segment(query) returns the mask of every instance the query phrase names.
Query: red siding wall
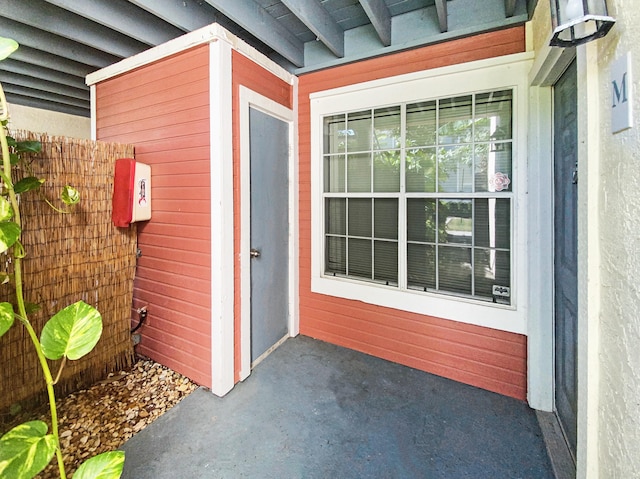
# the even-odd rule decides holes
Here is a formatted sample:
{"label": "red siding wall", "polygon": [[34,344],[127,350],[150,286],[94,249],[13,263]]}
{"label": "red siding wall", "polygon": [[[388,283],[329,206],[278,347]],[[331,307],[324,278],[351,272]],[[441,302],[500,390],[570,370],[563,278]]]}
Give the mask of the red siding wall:
{"label": "red siding wall", "polygon": [[211,387],[211,342],[211,288],[209,126],[209,46],[203,45],[98,84],[96,90],[97,139],[134,144],[136,159],[152,166],[152,219],[138,226],[138,243],[143,255],[139,260],[134,287],[134,308],[148,305],[149,316],[142,331],[142,341],[137,350],[200,383]]}
{"label": "red siding wall", "polygon": [[526,396],[526,336],[370,305],[360,302],[314,294],[310,292],[311,262],[310,106],[309,97],[311,93],[386,77],[520,52],[525,48],[524,27],[493,32],[303,75],[299,78],[300,232],[300,330],[302,334],[328,341],[472,385],[524,400]]}
{"label": "red siding wall", "polygon": [[240,226],[240,210],[241,206],[240,187],[240,141],[239,118],[239,89],[241,85],[250,89],[288,108],[292,108],[292,86],[261,67],[243,55],[234,50],[232,54],[233,126],[234,193],[234,251],[235,255],[234,280],[235,296],[234,300],[235,328],[234,348],[235,354],[235,380],[239,382],[241,342],[240,332],[241,304],[240,271],[240,260],[239,256],[241,235]]}

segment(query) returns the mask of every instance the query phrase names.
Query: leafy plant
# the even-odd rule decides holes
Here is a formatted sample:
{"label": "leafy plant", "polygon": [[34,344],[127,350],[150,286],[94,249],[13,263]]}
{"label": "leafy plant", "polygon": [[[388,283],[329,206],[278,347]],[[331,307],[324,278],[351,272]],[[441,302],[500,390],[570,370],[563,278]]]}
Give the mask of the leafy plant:
{"label": "leafy plant", "polygon": [[[0,195],[0,253],[12,254],[13,275],[5,274],[0,278],[3,284],[12,282],[15,288],[15,304],[0,301],[0,337],[9,331],[16,321],[24,327],[30,338],[44,375],[51,416],[51,434],[43,421],[32,421],[16,426],[0,438],[0,477],[10,479],[30,479],[44,469],[56,455],[60,479],[67,479],[60,442],[54,386],[58,381],[67,360],[77,360],[89,353],[96,345],[102,333],[102,317],[96,309],[82,301],[69,305],[57,313],[44,325],[39,340],[28,318],[31,307],[24,300],[22,261],[26,253],[21,242],[22,224],[18,196],[31,191],[38,191],[45,180],[33,176],[22,154],[41,151],[40,142],[18,142],[8,136],[5,130],[8,119],[7,105],[4,93],[0,84],[0,139],[2,158],[0,177],[2,188]],[[80,466],[74,475],[74,479],[118,479],[121,475],[124,463],[124,451],[115,451],[101,454],[89,459]],[[73,188],[67,185],[62,191],[60,199],[66,205],[65,209],[57,208],[41,193],[42,198],[57,211],[64,213],[79,201],[79,193]],[[17,49],[18,44],[11,39],[0,38],[0,61]],[[47,360],[62,360],[54,380]],[[18,166],[29,175],[14,183],[13,174]]]}

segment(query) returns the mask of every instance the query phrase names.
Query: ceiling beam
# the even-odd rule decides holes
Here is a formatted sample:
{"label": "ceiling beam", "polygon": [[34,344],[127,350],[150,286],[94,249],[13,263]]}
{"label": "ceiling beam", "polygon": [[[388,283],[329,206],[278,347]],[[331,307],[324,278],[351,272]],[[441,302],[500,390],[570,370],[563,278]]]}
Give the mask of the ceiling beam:
{"label": "ceiling beam", "polygon": [[504,0],[505,6],[505,14],[506,18],[509,18],[513,16],[515,12],[516,4],[517,0]]}
{"label": "ceiling beam", "polygon": [[2,71],[10,72],[14,74],[22,75],[30,77],[45,79],[71,87],[89,91],[89,89],[86,85],[83,77],[77,76],[67,73],[36,65],[13,59],[13,56],[2,61]]}
{"label": "ceiling beam", "polygon": [[448,31],[448,20],[447,5],[446,0],[435,0],[435,4],[437,13],[439,26],[441,33],[444,33]]}
{"label": "ceiling beam", "polygon": [[45,0],[49,3],[69,11],[133,38],[150,46],[155,46],[166,42],[185,33],[176,27],[124,0],[93,0],[89,2],[85,0]]}
{"label": "ceiling beam", "polygon": [[384,46],[391,46],[391,17],[390,12],[384,1],[385,0],[358,0],[371,22],[381,41]]}
{"label": "ceiling beam", "polygon": [[46,52],[52,54],[80,63],[100,68],[110,65],[120,60],[119,57],[101,51],[48,32],[41,30],[33,26],[29,26],[15,21],[0,17],[0,23],[2,35],[13,39],[19,43],[20,47],[16,53],[20,51],[23,46],[31,47],[31,49],[45,52],[42,48],[46,48]]}
{"label": "ceiling beam", "polygon": [[[40,99],[11,92],[7,92],[7,102],[10,104],[20,105],[40,109],[59,112],[79,116],[86,117],[90,116],[90,107],[79,107],[47,100]],[[12,127],[10,115],[8,126],[10,130]],[[9,112],[11,115],[11,108],[9,108]]]}
{"label": "ceiling beam", "polygon": [[88,88],[81,89],[34,77],[22,75],[6,71],[0,71],[0,83],[9,85],[14,85],[55,94],[86,101],[90,101],[90,93]]}
{"label": "ceiling beam", "polygon": [[10,94],[20,95],[24,97],[35,98],[42,100],[54,102],[63,105],[68,105],[89,110],[90,108],[90,100],[83,100],[53,93],[37,89],[11,84],[3,84],[3,88],[7,96],[7,100],[10,101]]}
{"label": "ceiling beam", "polygon": [[318,39],[335,55],[340,58],[344,57],[344,32],[331,16],[317,0],[282,0],[282,3],[315,34]]}
{"label": "ceiling beam", "polygon": [[132,56],[146,49],[147,45],[80,16],[74,14],[50,4],[43,0],[16,1],[12,0],[0,0],[0,15],[6,18],[29,25],[35,28],[43,30],[98,49],[121,58]]}
{"label": "ceiling beam", "polygon": [[[78,77],[83,78],[90,73],[96,70],[97,68],[49,53],[34,49],[24,45],[21,45],[9,58],[23,63],[33,65],[45,68],[49,70],[63,72]],[[0,69],[2,69],[5,61],[0,64]]]}
{"label": "ceiling beam", "polygon": [[212,6],[252,35],[260,40],[294,64],[299,67],[304,65],[304,47],[303,43],[259,5],[252,0],[206,0],[208,4]]}
{"label": "ceiling beam", "polygon": [[151,14],[180,29],[185,32],[189,32],[203,27],[217,21],[216,15],[191,3],[184,1],[180,2],[163,0],[164,1],[152,0],[127,0],[131,3],[145,10]]}

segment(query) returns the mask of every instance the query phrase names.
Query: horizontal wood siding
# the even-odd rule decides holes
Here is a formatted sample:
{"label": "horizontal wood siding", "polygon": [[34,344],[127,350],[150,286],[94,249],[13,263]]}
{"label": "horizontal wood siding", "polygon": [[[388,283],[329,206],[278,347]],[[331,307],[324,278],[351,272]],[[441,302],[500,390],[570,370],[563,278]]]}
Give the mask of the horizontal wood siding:
{"label": "horizontal wood siding", "polygon": [[241,316],[240,257],[239,257],[241,233],[240,228],[241,223],[240,212],[241,207],[240,184],[240,139],[239,116],[239,86],[244,86],[288,108],[292,108],[293,91],[290,85],[263,68],[248,58],[234,50],[232,54],[232,81],[233,97],[232,102],[233,114],[233,157],[234,165],[233,169],[234,181],[234,254],[235,261],[234,270],[234,284],[235,292],[234,303],[235,325],[234,350],[235,354],[234,360],[235,380],[239,381],[241,350],[240,322]]}
{"label": "horizontal wood siding", "polygon": [[310,293],[311,265],[311,193],[310,170],[310,108],[309,95],[320,91],[407,73],[521,52],[525,49],[524,27],[497,31],[303,75],[299,79],[299,91],[300,259],[300,330],[302,334],[334,343],[475,386],[524,400],[526,396],[526,336],[381,307],[350,300]]}
{"label": "horizontal wood siding", "polygon": [[141,331],[143,337],[137,351],[187,376],[201,385],[211,387],[211,270],[209,120],[209,46],[203,45],[98,84],[96,90],[97,139],[135,144],[135,159],[152,166],[152,220],[138,225],[138,244],[143,256],[138,261],[134,290],[134,309],[148,305],[148,318]]}

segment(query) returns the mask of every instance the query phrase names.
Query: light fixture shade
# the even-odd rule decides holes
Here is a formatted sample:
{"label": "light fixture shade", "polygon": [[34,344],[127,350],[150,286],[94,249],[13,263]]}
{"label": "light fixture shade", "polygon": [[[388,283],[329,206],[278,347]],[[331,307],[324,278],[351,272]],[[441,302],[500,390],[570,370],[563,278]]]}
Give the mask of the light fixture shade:
{"label": "light fixture shade", "polygon": [[612,17],[608,16],[606,0],[550,0],[553,35],[549,45],[564,47],[576,46],[604,36],[609,32],[615,21]]}

